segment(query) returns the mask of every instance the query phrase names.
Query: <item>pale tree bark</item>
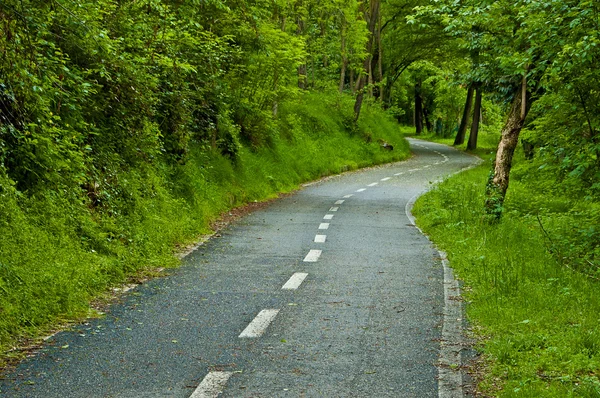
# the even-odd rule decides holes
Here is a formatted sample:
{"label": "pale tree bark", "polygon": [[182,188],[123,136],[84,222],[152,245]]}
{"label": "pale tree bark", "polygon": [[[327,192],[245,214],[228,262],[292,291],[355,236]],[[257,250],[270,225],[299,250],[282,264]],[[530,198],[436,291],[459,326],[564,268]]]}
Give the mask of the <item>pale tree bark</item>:
{"label": "pale tree bark", "polygon": [[485,208],[487,215],[495,219],[499,219],[502,214],[504,201],[509,184],[510,173],[514,152],[517,146],[519,135],[523,127],[528,112],[533,101],[527,96],[527,82],[524,76],[522,83],[521,89],[515,93],[507,120],[502,130],[502,135],[498,147],[491,176],[486,187],[486,197]]}
{"label": "pale tree bark", "polygon": [[481,87],[479,84],[476,89],[475,101],[473,113],[473,121],[471,127],[469,138],[467,145],[467,150],[475,150],[477,147],[478,134],[481,117],[481,110],[482,94]]}
{"label": "pale tree bark", "polygon": [[461,121],[457,134],[454,141],[453,145],[462,145],[465,139],[467,127],[472,105],[473,94],[474,90],[474,84],[472,83],[468,85],[467,96]]}

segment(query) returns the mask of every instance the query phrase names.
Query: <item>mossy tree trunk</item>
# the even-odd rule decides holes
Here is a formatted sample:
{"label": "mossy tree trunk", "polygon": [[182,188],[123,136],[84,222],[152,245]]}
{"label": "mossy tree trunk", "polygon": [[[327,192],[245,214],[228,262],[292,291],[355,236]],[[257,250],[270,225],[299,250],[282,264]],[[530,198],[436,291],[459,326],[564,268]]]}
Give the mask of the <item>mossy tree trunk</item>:
{"label": "mossy tree trunk", "polygon": [[500,219],[503,211],[503,205],[508,188],[513,156],[518,143],[519,135],[523,127],[528,112],[533,101],[528,97],[527,90],[527,83],[525,77],[523,80],[521,90],[516,92],[512,101],[508,117],[503,129],[492,171],[490,178],[486,187],[486,194],[485,209],[488,216],[496,220]]}

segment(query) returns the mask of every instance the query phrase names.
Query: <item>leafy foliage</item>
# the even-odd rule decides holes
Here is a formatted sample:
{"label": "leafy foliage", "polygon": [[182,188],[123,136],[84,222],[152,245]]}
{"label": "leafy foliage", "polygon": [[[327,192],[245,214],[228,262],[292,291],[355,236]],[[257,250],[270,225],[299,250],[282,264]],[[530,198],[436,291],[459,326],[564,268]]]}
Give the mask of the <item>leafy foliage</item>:
{"label": "leafy foliage", "polygon": [[[26,0],[0,2],[0,230],[4,238],[0,242],[0,345],[3,349],[61,319],[88,315],[88,300],[141,270],[177,264],[172,250],[207,231],[210,221],[231,207],[293,189],[307,179],[375,163],[404,158],[408,151],[393,122],[377,108],[368,106],[358,125],[347,125],[352,118],[352,97],[330,93],[337,84],[337,70],[344,50],[352,69],[361,65],[367,33],[356,1],[341,1],[334,3],[195,0],[185,2],[166,0],[119,1],[55,0],[45,3]],[[394,153],[382,151],[376,141],[379,137],[395,145]],[[346,47],[341,46],[341,30],[346,32]],[[299,83],[304,77],[310,81],[303,88]]]}

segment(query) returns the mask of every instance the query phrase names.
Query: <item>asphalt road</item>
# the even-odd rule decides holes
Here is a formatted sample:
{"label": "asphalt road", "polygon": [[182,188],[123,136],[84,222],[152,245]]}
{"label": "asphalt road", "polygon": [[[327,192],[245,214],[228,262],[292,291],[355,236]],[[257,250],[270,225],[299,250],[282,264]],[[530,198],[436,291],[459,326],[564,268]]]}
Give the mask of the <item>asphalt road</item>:
{"label": "asphalt road", "polygon": [[432,182],[475,163],[475,158],[438,144],[410,140],[415,156],[407,161],[338,176],[311,185],[237,221],[184,259],[183,266],[164,278],[154,280],[132,290],[105,317],[54,336],[43,349],[0,380],[0,395],[11,397],[420,397],[461,396],[438,383],[438,366],[444,321],[444,268],[438,252],[412,223],[406,213],[407,202],[428,188]]}

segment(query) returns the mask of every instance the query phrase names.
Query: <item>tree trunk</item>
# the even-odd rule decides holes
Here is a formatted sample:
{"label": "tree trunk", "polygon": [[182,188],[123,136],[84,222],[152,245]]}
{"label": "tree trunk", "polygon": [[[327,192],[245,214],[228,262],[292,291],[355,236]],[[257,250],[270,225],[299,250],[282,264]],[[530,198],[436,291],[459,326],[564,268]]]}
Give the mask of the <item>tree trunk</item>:
{"label": "tree trunk", "polygon": [[472,82],[468,87],[467,96],[463,114],[459,128],[456,136],[453,145],[461,145],[464,143],[469,117],[471,111],[473,94],[474,90],[474,85]]}
{"label": "tree trunk", "polygon": [[[367,44],[367,57],[364,62],[363,66],[365,71],[369,72],[368,79],[372,78],[371,67],[373,47],[375,36],[375,30],[379,16],[380,4],[380,0],[370,0],[369,12],[365,18],[368,22],[368,29],[370,34],[370,38]],[[367,76],[361,75],[357,81],[356,90],[358,92],[354,107],[355,119],[354,117],[355,122],[358,121],[363,100],[364,94],[364,88],[367,81]]]}
{"label": "tree trunk", "polygon": [[473,117],[469,139],[467,146],[467,150],[475,150],[477,147],[477,143],[479,127],[481,115],[481,106],[482,96],[481,87],[477,85],[476,91],[474,108]]}
{"label": "tree trunk", "polygon": [[344,88],[345,84],[345,78],[348,62],[346,58],[344,58],[342,62],[341,70],[340,74],[339,89],[340,94],[343,93]]}
{"label": "tree trunk", "polygon": [[497,220],[501,217],[503,209],[503,204],[509,184],[510,173],[514,152],[518,142],[519,135],[523,126],[528,112],[533,101],[527,97],[527,85],[524,77],[521,91],[515,93],[507,120],[502,130],[502,135],[498,147],[491,176],[486,187],[486,195],[485,208],[487,215]]}
{"label": "tree trunk", "polygon": [[340,94],[343,93],[345,83],[346,71],[348,64],[348,59],[346,51],[346,21],[344,17],[342,22],[341,43],[341,50],[342,62],[340,74],[339,89]]}
{"label": "tree trunk", "polygon": [[426,105],[427,104],[422,104],[422,108],[423,120],[424,122],[428,132],[432,132],[433,131],[433,127],[430,116],[428,108]]}
{"label": "tree trunk", "polygon": [[305,64],[301,64],[298,68],[298,87],[303,90],[306,89],[307,75],[307,65]]}
{"label": "tree trunk", "polygon": [[415,85],[415,121],[416,135],[420,135],[423,130],[423,112],[422,99],[420,93],[420,82]]}
{"label": "tree trunk", "polygon": [[356,91],[355,80],[354,74],[355,76],[354,68],[351,68],[350,71],[350,79],[349,84],[352,90],[353,95]]}
{"label": "tree trunk", "polygon": [[[307,67],[306,63],[302,63],[304,64],[299,65],[297,69],[298,77],[298,87],[303,90],[306,89],[307,83]],[[299,16],[297,19],[297,24],[296,35],[300,37],[304,35],[305,26],[304,21]]]}

